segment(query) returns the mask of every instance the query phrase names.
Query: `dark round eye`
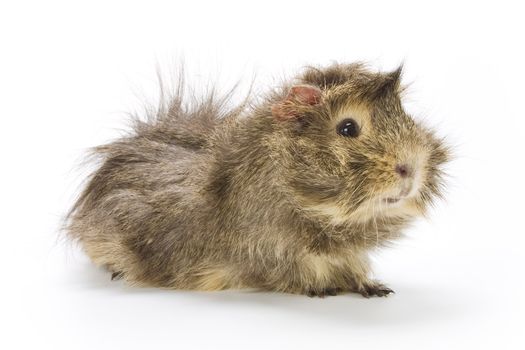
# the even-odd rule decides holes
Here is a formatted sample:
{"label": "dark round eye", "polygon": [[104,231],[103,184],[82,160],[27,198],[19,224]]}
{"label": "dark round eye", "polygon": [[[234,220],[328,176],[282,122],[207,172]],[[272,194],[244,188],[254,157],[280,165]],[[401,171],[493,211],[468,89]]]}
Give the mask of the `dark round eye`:
{"label": "dark round eye", "polygon": [[338,134],[339,134],[346,137],[351,137],[355,138],[355,137],[359,136],[360,130],[359,126],[355,120],[351,119],[346,119],[344,120],[338,124],[337,129]]}

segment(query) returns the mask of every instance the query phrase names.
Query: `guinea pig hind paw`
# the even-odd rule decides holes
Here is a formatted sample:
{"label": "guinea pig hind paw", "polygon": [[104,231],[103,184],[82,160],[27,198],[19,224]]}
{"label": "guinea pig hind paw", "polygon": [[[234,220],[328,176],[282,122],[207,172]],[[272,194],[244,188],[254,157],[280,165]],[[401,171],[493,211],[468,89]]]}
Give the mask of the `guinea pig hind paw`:
{"label": "guinea pig hind paw", "polygon": [[306,291],[306,295],[310,297],[316,297],[323,298],[326,296],[335,296],[339,294],[342,290],[341,288],[324,288],[326,289],[316,290],[310,289]]}

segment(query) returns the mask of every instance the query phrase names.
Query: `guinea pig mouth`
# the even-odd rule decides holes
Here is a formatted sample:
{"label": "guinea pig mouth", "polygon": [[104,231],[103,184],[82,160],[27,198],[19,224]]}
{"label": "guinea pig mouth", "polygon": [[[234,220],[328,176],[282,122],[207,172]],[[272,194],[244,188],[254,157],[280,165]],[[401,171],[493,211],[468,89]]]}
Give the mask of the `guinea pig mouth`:
{"label": "guinea pig mouth", "polygon": [[408,198],[410,194],[410,190],[409,188],[405,188],[397,195],[387,197],[383,198],[382,202],[389,204],[395,204],[400,202]]}
{"label": "guinea pig mouth", "polygon": [[383,198],[382,202],[389,204],[394,204],[398,203],[407,198],[411,196],[411,194],[414,189],[413,183],[411,182],[406,182],[408,183],[404,183],[401,189],[398,194],[396,194]]}

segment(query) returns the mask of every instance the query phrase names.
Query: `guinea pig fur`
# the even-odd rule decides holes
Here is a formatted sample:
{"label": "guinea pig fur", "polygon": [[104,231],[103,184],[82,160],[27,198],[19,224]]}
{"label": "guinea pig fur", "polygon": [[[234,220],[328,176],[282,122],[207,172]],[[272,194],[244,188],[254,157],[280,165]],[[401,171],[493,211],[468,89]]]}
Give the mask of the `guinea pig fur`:
{"label": "guinea pig fur", "polygon": [[324,68],[305,68],[301,74],[252,103],[228,109],[228,99],[206,98],[195,104],[186,104],[180,89],[156,115],[136,121],[132,134],[93,150],[100,162],[67,217],[67,234],[79,242],[93,262],[108,269],[114,278],[122,278],[134,285],[193,290],[253,289],[322,296],[355,291],[366,297],[388,295],[393,290],[370,278],[369,251],[397,238],[413,219],[424,214],[429,205],[442,194],[443,168],[449,153],[443,141],[404,111],[401,101],[400,69],[388,73],[372,72],[362,64],[334,64]]}

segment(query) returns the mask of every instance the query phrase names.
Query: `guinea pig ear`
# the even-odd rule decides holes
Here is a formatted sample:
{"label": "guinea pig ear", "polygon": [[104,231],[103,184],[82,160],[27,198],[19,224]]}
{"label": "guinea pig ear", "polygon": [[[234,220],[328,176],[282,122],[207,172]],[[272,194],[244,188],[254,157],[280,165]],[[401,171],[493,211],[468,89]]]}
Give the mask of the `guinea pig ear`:
{"label": "guinea pig ear", "polygon": [[299,116],[299,111],[297,110],[297,106],[310,106],[319,104],[321,100],[322,91],[317,87],[310,85],[295,85],[290,88],[290,90],[284,100],[275,104],[271,107],[272,115],[278,120],[288,120],[296,118]]}
{"label": "guinea pig ear", "polygon": [[395,92],[398,92],[400,88],[403,68],[403,64],[401,64],[398,68],[388,74],[389,79],[390,77],[391,85],[392,87]]}
{"label": "guinea pig ear", "polygon": [[400,65],[398,68],[391,72],[384,74],[378,82],[378,83],[373,89],[373,94],[374,98],[379,98],[384,97],[390,94],[398,94],[401,90],[401,80],[403,65]]}

